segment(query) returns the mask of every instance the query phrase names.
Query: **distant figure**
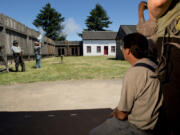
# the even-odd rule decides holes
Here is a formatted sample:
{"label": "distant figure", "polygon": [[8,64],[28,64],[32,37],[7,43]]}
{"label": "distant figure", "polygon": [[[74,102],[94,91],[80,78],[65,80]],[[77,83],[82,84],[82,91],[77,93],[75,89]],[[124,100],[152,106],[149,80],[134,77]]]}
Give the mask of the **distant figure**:
{"label": "distant figure", "polygon": [[15,40],[13,41],[13,45],[11,49],[13,53],[15,65],[16,72],[20,71],[18,69],[20,63],[21,66],[21,71],[24,72],[25,70],[25,66],[22,56],[22,52],[21,48],[18,44],[18,42],[19,41]]}
{"label": "distant figure", "polygon": [[34,50],[36,61],[36,68],[41,68],[41,46],[40,42],[36,41],[34,43]]}
{"label": "distant figure", "polygon": [[147,58],[148,54],[148,42],[146,38],[142,35],[138,33],[133,33],[124,37],[123,42],[122,49],[125,59],[133,66],[127,72],[124,77],[121,92],[120,102],[114,110],[110,115],[110,118],[100,125],[92,130],[91,129],[90,135],[153,135],[154,129],[158,119],[159,111],[163,101],[163,97],[160,91],[160,83],[158,79],[152,76],[156,76],[155,71],[157,66],[154,62]]}

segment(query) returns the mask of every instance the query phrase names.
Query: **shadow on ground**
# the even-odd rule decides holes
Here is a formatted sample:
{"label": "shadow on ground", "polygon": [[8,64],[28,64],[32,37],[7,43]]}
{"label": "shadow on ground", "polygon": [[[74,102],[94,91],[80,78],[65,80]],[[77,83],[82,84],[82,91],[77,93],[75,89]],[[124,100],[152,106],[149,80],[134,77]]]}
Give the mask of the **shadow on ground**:
{"label": "shadow on ground", "polygon": [[123,59],[112,58],[108,58],[108,60],[113,60],[122,61],[126,61]]}
{"label": "shadow on ground", "polygon": [[106,109],[101,109],[79,110],[72,110],[54,111],[50,111],[28,112],[0,112],[0,135],[88,135],[90,129],[94,128],[105,120],[112,110],[108,108],[104,108]]}
{"label": "shadow on ground", "polygon": [[117,60],[119,59],[113,58],[108,58],[108,60]]}

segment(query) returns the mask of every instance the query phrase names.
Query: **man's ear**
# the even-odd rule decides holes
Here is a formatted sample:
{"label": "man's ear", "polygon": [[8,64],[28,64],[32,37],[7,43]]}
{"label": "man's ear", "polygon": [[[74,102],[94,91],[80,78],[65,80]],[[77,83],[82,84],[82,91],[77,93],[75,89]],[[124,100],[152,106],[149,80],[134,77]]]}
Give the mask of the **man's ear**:
{"label": "man's ear", "polygon": [[130,49],[128,47],[127,49],[127,54],[130,55],[131,53]]}

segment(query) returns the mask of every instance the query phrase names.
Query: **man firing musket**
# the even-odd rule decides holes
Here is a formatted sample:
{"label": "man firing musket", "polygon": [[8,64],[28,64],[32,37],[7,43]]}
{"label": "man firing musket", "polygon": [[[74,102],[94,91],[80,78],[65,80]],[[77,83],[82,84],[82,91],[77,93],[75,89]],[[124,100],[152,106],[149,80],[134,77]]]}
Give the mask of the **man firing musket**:
{"label": "man firing musket", "polygon": [[41,49],[43,46],[42,47],[43,43],[43,39],[45,34],[44,30],[40,27],[39,28],[40,34],[37,38],[38,41],[35,41],[34,44],[34,52],[36,60],[36,68],[41,68]]}
{"label": "man firing musket", "polygon": [[34,44],[34,50],[36,61],[36,68],[41,68],[41,43],[37,41],[35,41]]}
{"label": "man firing musket", "polygon": [[15,40],[14,39],[13,44],[12,48],[11,48],[13,52],[14,59],[16,71],[17,73],[18,71],[19,63],[21,66],[21,71],[24,72],[25,70],[25,66],[22,56],[23,51],[22,51],[20,46],[19,45],[17,40]]}

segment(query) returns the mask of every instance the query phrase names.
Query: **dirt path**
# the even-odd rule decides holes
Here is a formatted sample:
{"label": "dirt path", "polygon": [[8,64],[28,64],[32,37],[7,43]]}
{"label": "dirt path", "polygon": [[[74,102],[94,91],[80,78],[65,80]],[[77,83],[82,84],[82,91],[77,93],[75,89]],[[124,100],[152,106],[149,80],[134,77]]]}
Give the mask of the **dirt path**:
{"label": "dirt path", "polygon": [[69,81],[42,82],[27,84],[17,84],[8,86],[4,86],[0,85],[0,111],[36,111],[57,110],[63,110],[84,109],[107,108],[115,108],[119,101],[120,93],[122,82],[121,80],[71,80]]}

